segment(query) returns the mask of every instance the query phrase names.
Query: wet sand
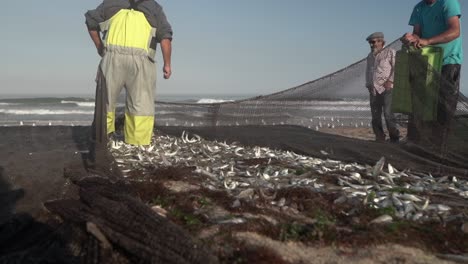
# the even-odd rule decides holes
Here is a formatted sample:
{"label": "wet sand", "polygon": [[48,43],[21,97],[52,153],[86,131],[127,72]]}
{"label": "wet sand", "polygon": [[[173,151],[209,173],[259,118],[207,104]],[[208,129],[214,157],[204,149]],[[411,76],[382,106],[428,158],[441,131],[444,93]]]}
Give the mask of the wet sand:
{"label": "wet sand", "polygon": [[87,143],[89,127],[41,127],[24,126],[20,127],[12,127],[0,128],[1,139],[0,146],[0,192],[10,198],[8,203],[2,203],[2,211],[5,218],[14,213],[29,213],[35,216],[43,207],[42,203],[47,200],[61,198],[67,187],[67,180],[64,176],[64,169],[69,166],[81,167],[83,171],[85,170],[82,157],[88,147]]}
{"label": "wet sand", "polygon": [[[375,136],[372,130],[372,128],[353,128],[347,127],[345,128],[339,127],[335,128],[325,128],[319,129],[319,131],[328,134],[338,135],[340,136],[364,140],[373,141],[375,140]],[[400,128],[400,139],[404,140],[406,136],[407,133],[406,128]],[[385,130],[387,137],[388,140],[388,132],[386,131]]]}

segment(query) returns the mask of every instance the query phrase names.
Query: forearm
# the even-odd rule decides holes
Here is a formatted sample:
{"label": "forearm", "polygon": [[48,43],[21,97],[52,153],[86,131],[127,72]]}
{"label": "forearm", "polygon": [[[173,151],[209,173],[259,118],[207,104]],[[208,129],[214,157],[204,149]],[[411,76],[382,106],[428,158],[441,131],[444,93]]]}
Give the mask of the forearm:
{"label": "forearm", "polygon": [[417,37],[421,37],[421,29],[420,25],[414,25],[413,28],[413,34],[419,36]]}
{"label": "forearm", "polygon": [[394,78],[394,70],[393,67],[389,75],[383,85],[385,87],[383,88],[389,89],[393,88]]}
{"label": "forearm", "polygon": [[170,39],[163,39],[160,43],[163,57],[164,65],[165,66],[171,66],[171,60],[172,48],[172,44]]}
{"label": "forearm", "polygon": [[[447,26],[447,30],[440,34],[432,37],[430,38],[426,38],[420,39],[419,44],[422,48],[424,46],[431,45],[442,44],[450,42],[460,37],[460,21],[459,16],[454,16],[449,18],[448,18],[446,22]],[[420,31],[420,26],[419,29]]]}
{"label": "forearm", "polygon": [[452,41],[460,36],[460,32],[459,30],[454,28],[450,28],[450,29],[436,36],[427,39],[429,44],[429,45],[433,45],[447,43]]}
{"label": "forearm", "polygon": [[396,52],[394,51],[392,51],[391,56],[389,63],[390,63],[391,67],[390,73],[388,78],[387,81],[393,83],[394,81],[395,68],[396,60]]}
{"label": "forearm", "polygon": [[101,39],[100,34],[98,31],[94,30],[88,30],[89,34],[92,40],[95,45],[95,46],[98,51],[99,52],[103,50],[103,44]]}

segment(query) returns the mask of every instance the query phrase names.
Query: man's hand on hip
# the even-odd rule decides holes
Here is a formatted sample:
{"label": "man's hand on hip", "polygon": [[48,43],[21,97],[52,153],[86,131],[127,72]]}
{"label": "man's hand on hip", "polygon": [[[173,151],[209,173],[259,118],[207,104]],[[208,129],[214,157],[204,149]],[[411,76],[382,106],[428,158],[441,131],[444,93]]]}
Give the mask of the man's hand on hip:
{"label": "man's hand on hip", "polygon": [[105,52],[104,53],[104,48],[102,44],[100,47],[97,47],[97,51],[100,57],[103,57]]}
{"label": "man's hand on hip", "polygon": [[383,87],[387,90],[391,90],[393,87],[393,82],[389,81],[386,81],[383,85]]}

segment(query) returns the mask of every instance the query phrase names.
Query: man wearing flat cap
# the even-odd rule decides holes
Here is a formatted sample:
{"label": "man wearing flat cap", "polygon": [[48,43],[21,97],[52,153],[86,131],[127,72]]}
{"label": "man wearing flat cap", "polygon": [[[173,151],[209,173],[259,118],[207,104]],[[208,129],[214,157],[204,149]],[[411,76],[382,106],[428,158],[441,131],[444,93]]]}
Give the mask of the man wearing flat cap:
{"label": "man wearing flat cap", "polygon": [[383,129],[382,118],[382,112],[383,112],[389,136],[390,142],[397,143],[399,142],[399,131],[397,126],[395,117],[391,109],[392,101],[392,93],[394,73],[395,59],[396,51],[390,48],[384,48],[385,44],[384,35],[382,32],[375,32],[368,36],[366,39],[370,46],[371,51],[367,58],[366,81],[366,87],[369,91],[370,97],[370,103],[372,118],[372,127],[377,141],[384,142],[386,138],[386,135]]}

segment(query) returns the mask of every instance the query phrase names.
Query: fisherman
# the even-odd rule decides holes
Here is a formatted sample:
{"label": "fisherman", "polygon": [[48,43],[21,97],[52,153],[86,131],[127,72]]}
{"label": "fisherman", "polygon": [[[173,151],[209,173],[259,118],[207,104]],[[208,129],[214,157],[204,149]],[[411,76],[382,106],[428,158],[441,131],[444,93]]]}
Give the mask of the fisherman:
{"label": "fisherman", "polygon": [[[422,48],[431,45],[442,47],[444,52],[443,59],[443,64],[441,74],[441,84],[439,90],[439,98],[437,108],[437,119],[435,123],[432,127],[432,138],[428,139],[443,153],[446,153],[448,135],[450,131],[450,126],[456,110],[459,95],[460,73],[463,59],[461,27],[460,26],[461,10],[460,5],[458,0],[422,0],[415,6],[410,19],[409,25],[413,26],[413,33],[406,33],[402,39],[405,44],[410,44],[418,48]],[[413,133],[409,129],[408,134],[410,141]]]}
{"label": "fisherman", "polygon": [[[90,10],[85,14],[86,22],[90,36],[96,47],[98,54],[102,57],[99,67],[97,79],[96,113],[100,109],[105,111],[107,122],[99,119],[95,113],[94,125],[104,127],[107,131],[107,135],[115,131],[115,111],[117,100],[124,86],[126,90],[126,100],[124,134],[126,143],[136,145],[150,145],[152,136],[154,124],[154,90],[156,86],[156,67],[154,59],[157,43],[160,43],[164,62],[163,73],[165,79],[169,79],[171,75],[172,29],[168,22],[161,6],[155,0],[105,0],[94,10]],[[99,102],[98,95],[102,95],[104,99]]]}
{"label": "fisherman", "polygon": [[382,123],[382,112],[384,113],[387,129],[389,134],[390,142],[397,143],[399,142],[399,130],[396,123],[396,119],[391,109],[392,101],[392,93],[394,73],[395,57],[396,51],[390,48],[384,48],[385,44],[384,35],[382,32],[375,32],[366,38],[370,46],[371,51],[367,58],[366,81],[366,87],[369,91],[370,97],[370,103],[372,118],[372,126],[377,142],[384,142],[386,138]]}

